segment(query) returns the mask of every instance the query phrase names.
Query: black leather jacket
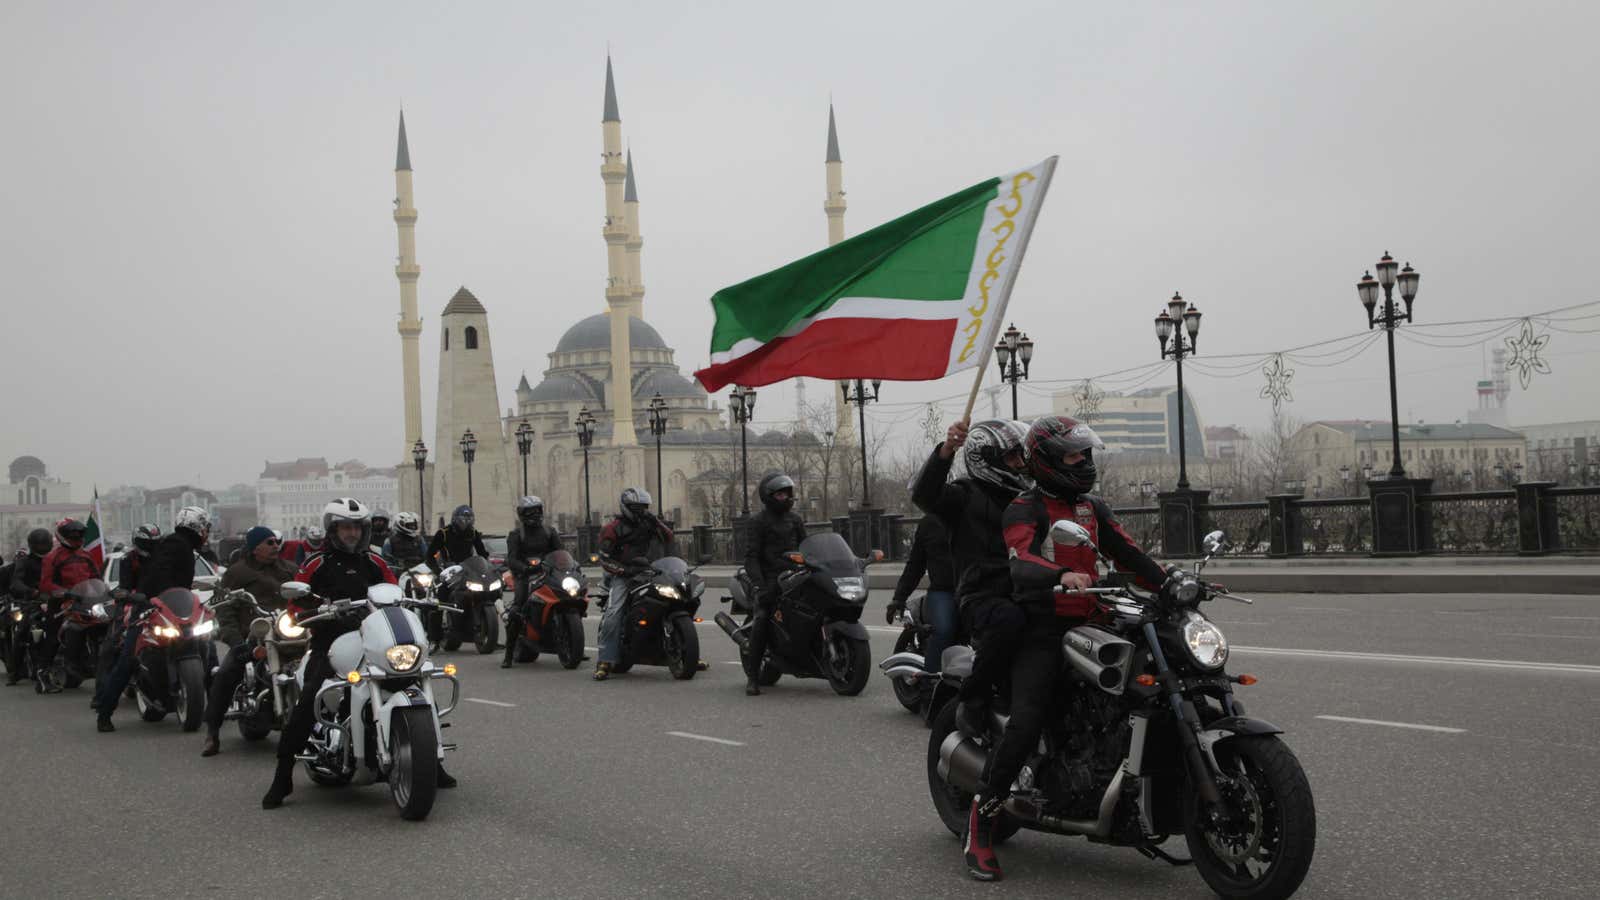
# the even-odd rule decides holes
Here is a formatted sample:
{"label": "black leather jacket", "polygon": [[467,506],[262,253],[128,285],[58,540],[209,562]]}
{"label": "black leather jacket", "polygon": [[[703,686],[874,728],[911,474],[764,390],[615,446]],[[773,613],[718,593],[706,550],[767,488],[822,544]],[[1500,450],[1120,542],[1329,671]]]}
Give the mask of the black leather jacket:
{"label": "black leather jacket", "polygon": [[524,525],[520,525],[507,534],[507,567],[520,582],[528,570],[527,561],[531,558],[541,557],[546,554],[563,548],[558,532],[553,528],[542,525],[532,529]]}
{"label": "black leather jacket", "polygon": [[957,580],[957,594],[963,603],[975,597],[1010,597],[1009,551],[1004,539],[1002,520],[1007,507],[1017,494],[976,479],[965,478],[947,481],[954,459],[941,459],[937,447],[918,474],[912,490],[912,501],[924,512],[938,517],[949,534],[949,545]]}
{"label": "black leather jacket", "polygon": [[764,507],[748,520],[745,541],[744,565],[747,574],[754,584],[767,591],[775,588],[778,576],[792,567],[783,559],[783,554],[797,549],[806,536],[803,521],[800,516],[792,511],[780,514]]}

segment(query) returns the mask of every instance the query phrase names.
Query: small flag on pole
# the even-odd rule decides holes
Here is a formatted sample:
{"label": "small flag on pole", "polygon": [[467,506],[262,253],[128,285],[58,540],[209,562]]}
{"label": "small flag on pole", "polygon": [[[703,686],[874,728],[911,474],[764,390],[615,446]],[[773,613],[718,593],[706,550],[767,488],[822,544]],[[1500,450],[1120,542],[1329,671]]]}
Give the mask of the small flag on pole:
{"label": "small flag on pole", "polygon": [[97,567],[103,572],[105,567],[106,555],[102,531],[102,521],[97,486],[94,491],[93,503],[86,526],[84,540],[84,549],[94,561]]}

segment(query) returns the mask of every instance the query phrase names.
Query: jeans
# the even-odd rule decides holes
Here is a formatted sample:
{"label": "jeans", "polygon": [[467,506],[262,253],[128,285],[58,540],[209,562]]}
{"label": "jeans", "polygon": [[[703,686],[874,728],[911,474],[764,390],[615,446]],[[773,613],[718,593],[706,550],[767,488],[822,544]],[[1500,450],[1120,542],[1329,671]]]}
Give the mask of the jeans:
{"label": "jeans", "polygon": [[938,591],[928,590],[923,599],[923,617],[931,629],[925,649],[924,670],[933,673],[940,671],[943,650],[954,642],[956,627],[956,606],[954,593],[949,591]]}
{"label": "jeans", "polygon": [[116,709],[122,695],[131,681],[137,666],[135,647],[141,631],[141,627],[129,626],[124,630],[122,642],[115,662],[103,680],[98,681],[95,702],[100,718],[109,719]]}
{"label": "jeans", "polygon": [[247,666],[251,660],[254,648],[245,642],[231,649],[214,675],[208,698],[205,717],[208,733],[215,733],[220,730],[237,689],[244,677]]}
{"label": "jeans", "polygon": [[608,600],[600,621],[598,643],[598,662],[614,664],[620,661],[620,651],[624,621],[624,608],[627,604],[628,579],[620,576],[607,576]]}

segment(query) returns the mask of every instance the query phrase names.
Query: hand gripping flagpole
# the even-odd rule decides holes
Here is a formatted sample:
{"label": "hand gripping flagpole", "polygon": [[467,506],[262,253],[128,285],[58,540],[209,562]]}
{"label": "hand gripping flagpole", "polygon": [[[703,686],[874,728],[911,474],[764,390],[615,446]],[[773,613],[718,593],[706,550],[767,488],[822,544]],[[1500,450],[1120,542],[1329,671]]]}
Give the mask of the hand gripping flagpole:
{"label": "hand gripping flagpole", "polygon": [[1015,263],[1010,268],[1002,285],[998,302],[989,327],[986,332],[977,366],[977,373],[961,419],[962,424],[970,424],[972,411],[980,391],[994,346],[993,335],[1003,321],[1016,276],[1020,270],[1033,228],[1051,182],[1059,156],[1051,156],[1045,161],[1036,201],[1027,214],[1026,222],[1016,253]]}

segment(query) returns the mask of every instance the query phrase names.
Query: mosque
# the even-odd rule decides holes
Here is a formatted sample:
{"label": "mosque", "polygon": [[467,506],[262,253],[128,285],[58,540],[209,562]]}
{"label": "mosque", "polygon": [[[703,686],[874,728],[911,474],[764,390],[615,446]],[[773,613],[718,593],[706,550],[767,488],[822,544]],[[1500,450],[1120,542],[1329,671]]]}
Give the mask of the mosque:
{"label": "mosque", "polygon": [[[527,464],[529,491],[544,499],[548,514],[566,529],[582,523],[585,506],[584,450],[576,423],[582,412],[593,418],[587,500],[596,524],[614,509],[624,487],[645,486],[662,512],[679,523],[721,523],[736,503],[739,433],[699,384],[677,368],[674,352],[645,318],[640,202],[631,153],[625,152],[613,67],[607,56],[601,126],[607,268],[604,308],[572,325],[560,338],[537,385],[524,374],[515,391],[515,407],[500,406],[486,306],[463,285],[449,299],[438,318],[439,375],[430,462],[419,479],[402,477],[401,507],[424,512],[431,522],[467,500],[469,473],[458,443],[469,429],[477,439],[470,486],[480,530],[503,533],[512,526],[512,504],[522,492],[522,461],[515,435],[524,422],[533,432]],[[403,113],[399,125],[394,216],[399,242],[400,332],[405,432],[402,472],[412,472],[413,447],[423,438],[419,362],[422,327],[418,306],[413,175]],[[845,206],[837,131],[830,103],[825,170],[829,243],[842,241]],[[794,450],[787,435],[748,433],[751,479]],[[853,440],[847,408],[835,401],[835,431],[841,451]],[[668,420],[658,461],[650,416],[652,402]],[[800,482],[802,510],[824,488]]]}

